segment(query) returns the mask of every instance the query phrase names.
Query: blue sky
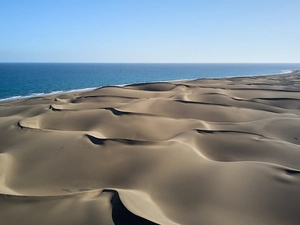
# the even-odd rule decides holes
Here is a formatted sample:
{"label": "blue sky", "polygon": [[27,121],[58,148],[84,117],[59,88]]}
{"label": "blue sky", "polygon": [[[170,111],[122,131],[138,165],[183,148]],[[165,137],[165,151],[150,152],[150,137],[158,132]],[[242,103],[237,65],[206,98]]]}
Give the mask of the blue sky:
{"label": "blue sky", "polygon": [[103,0],[0,0],[0,62],[150,62],[193,62],[197,63],[222,62],[300,62],[300,33],[299,24],[300,0],[294,0],[175,0]]}

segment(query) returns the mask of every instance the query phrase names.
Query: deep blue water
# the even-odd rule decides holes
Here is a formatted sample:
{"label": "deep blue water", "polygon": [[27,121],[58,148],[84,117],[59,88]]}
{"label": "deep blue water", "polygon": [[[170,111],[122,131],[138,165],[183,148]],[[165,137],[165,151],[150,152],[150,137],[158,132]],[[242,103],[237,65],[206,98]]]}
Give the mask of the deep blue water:
{"label": "deep blue water", "polygon": [[14,99],[23,97],[38,96],[51,93],[98,87],[112,85],[117,85],[158,81],[165,81],[186,79],[207,78],[256,75],[283,73],[293,70],[300,69],[300,64],[132,64],[78,63],[0,63],[0,100]]}

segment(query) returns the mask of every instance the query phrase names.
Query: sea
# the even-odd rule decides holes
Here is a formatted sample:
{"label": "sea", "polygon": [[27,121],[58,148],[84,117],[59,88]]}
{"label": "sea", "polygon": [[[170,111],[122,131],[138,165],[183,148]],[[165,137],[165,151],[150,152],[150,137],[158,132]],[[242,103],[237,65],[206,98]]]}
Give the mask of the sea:
{"label": "sea", "polygon": [[300,69],[300,63],[296,64],[270,64],[258,63],[260,64],[250,63],[187,63],[182,64],[174,63],[0,63],[0,101],[4,101],[24,98],[35,97],[66,92],[88,90],[106,86],[123,85],[137,83],[142,83],[162,81],[184,80],[206,78],[216,78],[242,76],[264,75],[286,73]]}

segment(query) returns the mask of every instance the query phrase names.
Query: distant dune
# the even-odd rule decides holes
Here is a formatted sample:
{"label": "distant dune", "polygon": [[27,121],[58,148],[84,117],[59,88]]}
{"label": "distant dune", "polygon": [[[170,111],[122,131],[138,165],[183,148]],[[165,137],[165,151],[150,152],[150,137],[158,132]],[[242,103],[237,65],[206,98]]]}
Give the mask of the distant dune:
{"label": "distant dune", "polygon": [[106,87],[86,92],[69,93],[0,103],[0,224],[7,225],[34,224],[50,225],[92,225],[96,224],[105,225],[151,225],[155,224],[172,225],[298,225],[300,220],[300,71],[288,74],[280,75],[218,79],[208,79],[128,85],[123,87]]}

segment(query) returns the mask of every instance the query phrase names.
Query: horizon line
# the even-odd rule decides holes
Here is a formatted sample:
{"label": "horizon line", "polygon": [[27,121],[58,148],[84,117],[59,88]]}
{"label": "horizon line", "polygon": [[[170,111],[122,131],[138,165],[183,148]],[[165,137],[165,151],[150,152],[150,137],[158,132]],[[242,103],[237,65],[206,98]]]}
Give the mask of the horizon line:
{"label": "horizon line", "polygon": [[38,63],[51,64],[95,64],[300,64],[300,62],[46,62],[48,61],[42,62],[33,62],[35,61],[29,62],[25,62],[19,61],[21,62],[0,62],[0,64],[10,63],[13,64],[21,63],[24,64],[28,63],[33,63],[40,64]]}

